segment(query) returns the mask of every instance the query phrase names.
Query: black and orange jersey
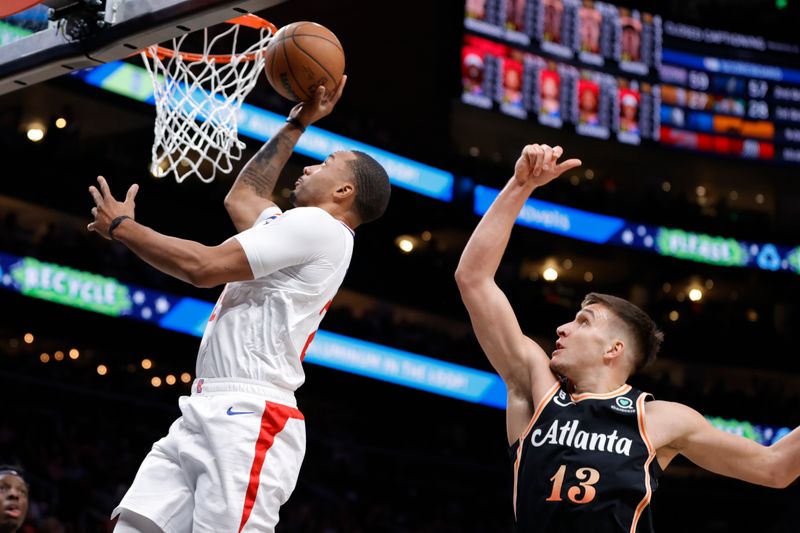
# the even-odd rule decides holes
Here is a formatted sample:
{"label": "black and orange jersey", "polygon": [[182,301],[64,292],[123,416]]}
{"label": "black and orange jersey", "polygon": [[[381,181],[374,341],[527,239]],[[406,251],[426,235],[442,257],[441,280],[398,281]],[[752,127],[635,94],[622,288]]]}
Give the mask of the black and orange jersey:
{"label": "black and orange jersey", "polygon": [[529,425],[518,441],[510,449],[514,463],[514,508],[518,533],[644,533],[653,531],[650,503],[661,470],[656,459],[656,452],[648,438],[644,423],[644,405],[652,396],[626,385],[608,394],[570,395],[564,382],[553,386],[539,404]]}

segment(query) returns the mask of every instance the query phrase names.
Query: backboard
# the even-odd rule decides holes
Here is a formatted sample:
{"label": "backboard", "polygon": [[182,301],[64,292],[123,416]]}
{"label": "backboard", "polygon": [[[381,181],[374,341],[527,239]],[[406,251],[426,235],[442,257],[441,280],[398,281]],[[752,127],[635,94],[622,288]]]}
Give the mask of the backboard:
{"label": "backboard", "polygon": [[286,0],[43,0],[39,5],[0,21],[0,95],[81,69],[93,67],[125,58],[153,44],[160,43],[198,29],[214,25],[247,13],[260,12],[281,3]]}

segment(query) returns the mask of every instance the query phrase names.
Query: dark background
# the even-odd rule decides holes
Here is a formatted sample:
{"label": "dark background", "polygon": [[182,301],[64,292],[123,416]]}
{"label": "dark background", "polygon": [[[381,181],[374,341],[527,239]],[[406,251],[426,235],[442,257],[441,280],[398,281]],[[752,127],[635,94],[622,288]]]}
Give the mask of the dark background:
{"label": "dark background", "polygon": [[[633,147],[575,136],[459,103],[463,2],[413,0],[396,4],[350,0],[327,2],[292,0],[263,14],[279,27],[298,20],[317,21],[336,32],[347,54],[348,89],[334,113],[318,126],[457,174],[460,194],[449,205],[396,188],[387,214],[379,221],[359,228],[353,262],[340,294],[322,325],[325,329],[491,371],[472,334],[452,276],[460,253],[476,223],[467,184],[503,186],[524,143],[559,144],[584,163],[575,186],[567,175],[535,194],[542,199],[637,221],[746,240],[798,244],[798,168],[719,158],[658,147]],[[20,462],[29,470],[32,483],[31,531],[106,531],[108,517],[153,441],[163,436],[177,413],[177,397],[188,392],[187,385],[150,387],[150,377],[193,370],[198,339],[2,292],[0,303],[0,462]],[[713,267],[626,249],[600,246],[517,228],[497,277],[510,298],[525,332],[550,350],[558,325],[571,319],[586,291],[608,292],[632,299],[652,315],[667,334],[660,361],[632,382],[663,399],[681,401],[709,415],[789,427],[797,425],[800,402],[797,354],[800,285],[795,274]],[[283,510],[279,531],[431,531],[508,531],[511,527],[510,473],[502,412],[307,365],[307,383],[296,395],[307,420],[309,446],[298,488]],[[121,247],[84,232],[92,204],[86,189],[100,173],[118,194],[138,182],[137,219],[164,233],[215,245],[234,233],[221,202],[235,174],[208,184],[154,178],[148,173],[154,109],[63,77],[0,97],[0,205],[4,219],[0,250],[33,257],[212,302],[220,289],[197,290],[154,272]],[[713,476],[677,460],[664,476],[653,503],[657,531],[796,531],[797,486],[779,492]],[[797,4],[779,12],[771,1],[626,2],[676,21],[796,42]],[[51,129],[41,144],[27,142],[20,125],[32,114],[70,119],[66,130]],[[281,114],[292,108],[261,80],[248,101]],[[275,201],[288,208],[283,193],[311,160],[295,155],[276,188]],[[402,254],[393,243],[398,235],[418,236],[427,230],[432,239],[411,254]],[[75,347],[81,350],[80,359],[40,363],[38,355]],[[685,296],[690,284],[711,285],[701,302],[691,304]],[[559,264],[562,276],[553,284],[537,275],[545,264]],[[699,184],[709,191],[702,206],[694,191]],[[101,362],[110,368],[106,377],[94,372]],[[155,361],[152,370],[140,368],[144,357]],[[247,159],[260,144],[248,139]],[[23,342],[25,332],[35,333],[33,345]]]}

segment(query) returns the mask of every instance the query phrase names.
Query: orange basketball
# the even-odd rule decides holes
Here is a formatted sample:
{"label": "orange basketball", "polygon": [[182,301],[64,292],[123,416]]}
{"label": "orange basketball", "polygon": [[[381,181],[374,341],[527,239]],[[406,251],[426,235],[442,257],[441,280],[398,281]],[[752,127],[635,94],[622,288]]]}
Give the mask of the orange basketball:
{"label": "orange basketball", "polygon": [[344,73],[345,59],[342,47],[337,37],[329,30],[323,26],[313,22],[302,21],[292,23],[280,29],[268,44],[266,51],[266,74],[270,84],[281,96],[293,101],[305,101],[311,99],[317,87],[323,84],[329,94],[335,90]]}

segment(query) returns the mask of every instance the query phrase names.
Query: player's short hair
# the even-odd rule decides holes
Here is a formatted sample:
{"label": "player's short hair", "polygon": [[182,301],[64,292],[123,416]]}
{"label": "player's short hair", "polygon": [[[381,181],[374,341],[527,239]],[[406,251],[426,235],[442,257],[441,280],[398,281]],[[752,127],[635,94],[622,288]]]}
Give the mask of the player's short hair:
{"label": "player's short hair", "polygon": [[596,293],[588,293],[581,304],[581,309],[592,304],[600,304],[606,307],[623,323],[633,342],[631,353],[633,354],[634,368],[632,374],[641,371],[654,361],[664,338],[664,334],[658,328],[653,320],[641,309],[627,300],[611,295]]}
{"label": "player's short hair", "polygon": [[22,479],[27,485],[28,481],[24,471],[21,467],[14,465],[0,464],[0,477],[7,475],[13,475],[18,477]]}
{"label": "player's short hair", "polygon": [[352,151],[356,158],[349,161],[353,176],[356,191],[355,202],[356,212],[362,223],[370,222],[382,216],[386,209],[390,199],[391,189],[389,177],[385,169],[373,158],[364,152]]}

